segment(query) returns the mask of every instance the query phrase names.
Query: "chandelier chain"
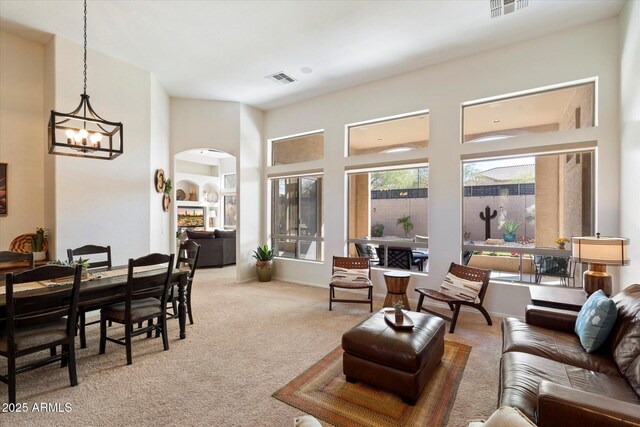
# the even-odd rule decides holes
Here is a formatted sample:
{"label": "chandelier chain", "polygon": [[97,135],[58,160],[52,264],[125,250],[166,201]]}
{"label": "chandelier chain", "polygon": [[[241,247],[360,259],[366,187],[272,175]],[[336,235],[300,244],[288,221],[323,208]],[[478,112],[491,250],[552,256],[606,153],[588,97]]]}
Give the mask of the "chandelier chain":
{"label": "chandelier chain", "polygon": [[88,1],[84,0],[84,68],[83,72],[84,80],[84,92],[83,92],[86,96],[87,88],[87,2]]}

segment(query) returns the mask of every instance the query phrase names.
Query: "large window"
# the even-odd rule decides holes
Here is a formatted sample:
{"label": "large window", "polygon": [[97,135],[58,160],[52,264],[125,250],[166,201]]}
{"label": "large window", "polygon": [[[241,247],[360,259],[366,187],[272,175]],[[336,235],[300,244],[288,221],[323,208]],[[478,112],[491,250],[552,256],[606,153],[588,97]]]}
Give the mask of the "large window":
{"label": "large window", "polygon": [[322,160],[324,153],[324,132],[319,132],[298,136],[271,140],[271,166],[305,162],[316,160]]}
{"label": "large window", "polygon": [[595,82],[582,84],[528,94],[503,98],[486,102],[468,102],[463,107],[463,142],[485,142],[507,138],[519,135],[591,127],[595,126]]}
{"label": "large window", "polygon": [[223,195],[224,215],[224,225],[223,223],[225,229],[235,229],[237,226],[237,208],[236,195]]}
{"label": "large window", "polygon": [[429,168],[425,165],[404,169],[382,169],[352,173],[348,174],[349,190],[349,230],[350,254],[354,256],[367,255],[374,258],[374,265],[418,271],[428,271],[428,206]]}
{"label": "large window", "polygon": [[348,131],[348,156],[382,153],[394,153],[427,147],[429,135],[429,116],[427,112],[420,112],[398,118],[388,119],[349,126]]}
{"label": "large window", "polygon": [[323,260],[322,238],[323,232],[322,205],[322,176],[300,176],[298,177],[275,178],[271,180],[272,198],[272,217],[271,236],[272,246],[277,256],[281,257],[312,260]]}
{"label": "large window", "polygon": [[476,160],[463,163],[463,239],[463,258],[469,265],[492,269],[494,277],[512,281],[556,285],[581,286],[581,267],[570,258],[570,243],[563,245],[562,241],[577,236],[593,234],[594,208],[593,192],[594,168],[594,151],[554,154],[543,154],[534,156],[493,160]]}

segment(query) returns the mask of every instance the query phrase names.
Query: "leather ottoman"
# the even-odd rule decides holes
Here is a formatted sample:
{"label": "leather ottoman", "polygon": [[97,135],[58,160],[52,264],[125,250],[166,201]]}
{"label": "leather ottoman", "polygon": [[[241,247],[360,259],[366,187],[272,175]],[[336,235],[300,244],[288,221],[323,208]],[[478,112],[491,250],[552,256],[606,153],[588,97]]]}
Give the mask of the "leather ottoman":
{"label": "leather ottoman", "polygon": [[414,322],[414,328],[409,330],[395,329],[384,320],[384,310],[381,310],[348,331],[342,336],[343,360],[343,371],[348,382],[362,382],[398,395],[408,404],[415,404],[428,380],[440,362],[444,351],[444,342],[445,322],[438,317],[415,312],[405,312]]}

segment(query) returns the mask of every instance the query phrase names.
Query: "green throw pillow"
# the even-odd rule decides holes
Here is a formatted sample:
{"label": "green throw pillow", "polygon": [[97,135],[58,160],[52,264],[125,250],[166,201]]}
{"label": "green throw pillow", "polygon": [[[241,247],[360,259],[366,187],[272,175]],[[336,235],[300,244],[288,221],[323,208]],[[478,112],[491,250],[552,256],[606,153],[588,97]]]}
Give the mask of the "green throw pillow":
{"label": "green throw pillow", "polygon": [[601,289],[590,296],[580,311],[577,318],[575,326],[575,332],[579,336],[581,344],[588,353],[592,353],[596,350],[604,343],[615,324],[617,315],[617,308],[614,302],[607,297]]}

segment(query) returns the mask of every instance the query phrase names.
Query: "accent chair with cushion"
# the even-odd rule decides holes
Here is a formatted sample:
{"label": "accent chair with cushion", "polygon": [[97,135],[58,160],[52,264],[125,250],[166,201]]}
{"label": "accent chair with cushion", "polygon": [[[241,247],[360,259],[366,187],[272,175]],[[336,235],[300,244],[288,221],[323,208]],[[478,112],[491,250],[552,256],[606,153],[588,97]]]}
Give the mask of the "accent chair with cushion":
{"label": "accent chair with cushion", "polygon": [[[515,318],[505,318],[502,323],[503,341],[503,353],[500,366],[499,404],[516,407],[540,427],[596,426],[600,427],[621,426],[640,426],[640,283],[628,287],[609,300],[616,306],[615,322],[604,343],[598,348],[591,348],[592,343],[584,343],[591,352],[587,352],[575,330],[583,333],[584,325],[576,323],[578,318],[584,316],[584,321],[604,326],[602,314],[591,313],[597,307],[585,307],[584,312],[580,313],[528,305],[524,322]],[[603,310],[610,311],[602,305]]]}
{"label": "accent chair with cushion", "polygon": [[[448,273],[439,291],[423,288],[417,288],[414,290],[420,294],[416,312],[424,311],[440,317],[447,321],[451,322],[449,332],[454,333],[458,317],[462,306],[467,306],[475,308],[482,313],[489,326],[493,325],[491,318],[483,305],[483,301],[490,281],[491,270],[488,270],[451,263]],[[451,318],[429,309],[423,307],[424,297],[446,303],[453,313]]]}
{"label": "accent chair with cushion", "polygon": [[[81,279],[81,266],[72,267],[47,265],[20,273],[8,273],[6,277],[6,329],[0,332],[0,355],[7,358],[7,375],[0,376],[0,380],[8,385],[9,403],[16,404],[16,375],[59,361],[68,368],[71,387],[78,385],[76,370],[75,347],[75,326],[78,298]],[[15,292],[14,285],[31,282],[61,280],[72,284],[57,286],[52,291],[34,296],[31,292]],[[52,352],[48,358],[35,358],[35,354],[48,349]],[[27,362],[18,367],[16,362],[19,357],[34,355],[27,358]],[[62,350],[58,355],[54,350],[58,345]]]}
{"label": "accent chair with cushion", "polygon": [[[153,330],[161,332],[165,351],[169,349],[167,326],[166,311],[169,293],[170,278],[173,269],[174,255],[166,255],[155,253],[136,259],[130,259],[128,265],[128,273],[125,302],[114,304],[101,309],[100,326],[100,345],[99,354],[104,354],[106,349],[106,340],[126,347],[127,364],[132,365],[132,337],[146,333],[149,339]],[[107,321],[124,325],[125,338],[115,339],[107,336]],[[138,273],[134,275],[134,268],[139,267],[148,267],[157,265],[158,269]],[[147,320],[147,326],[133,330],[135,325]],[[153,323],[153,319],[157,319],[157,324]]]}
{"label": "accent chair with cushion", "polygon": [[236,230],[216,230],[212,232],[206,231],[198,231],[186,230],[187,238],[200,245],[199,267],[214,267],[221,268],[227,265],[231,265],[236,263]]}
{"label": "accent chair with cushion", "polygon": [[[372,290],[373,286],[370,277],[370,260],[367,258],[345,257],[339,257],[333,256],[332,278],[330,284],[330,301],[329,308],[331,312],[333,302],[352,303],[361,303],[370,305],[370,312],[372,312]],[[348,290],[367,289],[367,295],[366,299],[356,299],[336,298],[335,288]]]}

